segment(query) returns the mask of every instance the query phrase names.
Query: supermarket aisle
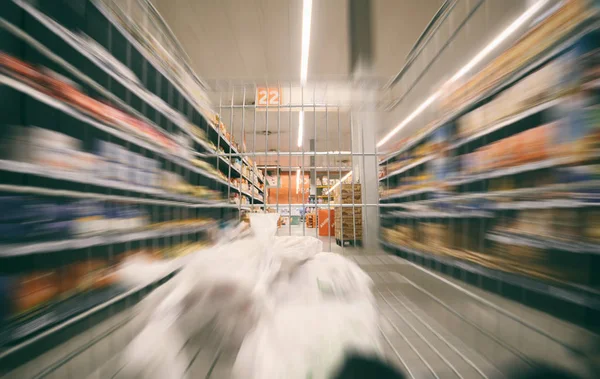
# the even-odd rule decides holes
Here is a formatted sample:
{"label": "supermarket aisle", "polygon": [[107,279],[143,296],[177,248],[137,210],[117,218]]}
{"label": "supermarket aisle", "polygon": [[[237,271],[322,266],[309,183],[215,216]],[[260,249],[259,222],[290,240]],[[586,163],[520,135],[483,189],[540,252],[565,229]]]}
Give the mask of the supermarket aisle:
{"label": "supermarket aisle", "polygon": [[[599,340],[590,333],[514,303],[432,274],[400,258],[379,252],[369,252],[345,247],[344,254],[359,264],[373,279],[376,285],[376,295],[381,314],[381,328],[386,359],[414,378],[502,378],[513,365],[527,366],[536,361],[556,362],[593,377],[576,350],[584,350]],[[80,378],[90,376],[94,378],[123,378],[119,353],[140,327],[139,322],[131,321],[132,311],[125,311],[78,336],[10,374],[9,378]],[[190,378],[228,378],[236,352],[206,343],[206,336],[197,336],[187,341]]]}

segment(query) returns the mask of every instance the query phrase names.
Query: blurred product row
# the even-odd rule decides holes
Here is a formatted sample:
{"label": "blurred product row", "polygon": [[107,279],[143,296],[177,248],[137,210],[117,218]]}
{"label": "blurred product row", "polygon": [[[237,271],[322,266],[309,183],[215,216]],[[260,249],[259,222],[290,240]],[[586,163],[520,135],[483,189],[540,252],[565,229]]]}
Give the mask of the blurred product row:
{"label": "blurred product row", "polygon": [[[176,212],[167,208],[159,209],[150,209],[144,206],[124,203],[93,200],[57,200],[53,198],[18,196],[0,196],[1,221],[0,230],[0,241],[4,243],[25,242],[30,244],[40,241],[67,239],[114,233],[125,234],[145,229],[164,230],[205,226],[214,221],[208,218],[182,218],[168,219]],[[4,254],[11,246],[3,245]]]}
{"label": "blurred product row", "polygon": [[[440,96],[436,109],[440,115],[417,134],[403,141],[403,146],[380,161],[381,239],[384,246],[414,259],[435,261],[439,270],[463,270],[519,288],[529,288],[546,297],[559,297],[572,305],[600,309],[597,272],[600,262],[600,86],[600,33],[598,29],[598,10],[593,2],[570,0],[562,3],[540,18],[535,26],[509,48],[471,77],[451,80]],[[562,290],[550,291],[548,282]]]}
{"label": "blurred product row", "polygon": [[[212,242],[219,223],[239,218],[246,205],[259,206],[264,200],[265,179],[255,162],[241,154],[246,146],[236,143],[227,129],[210,107],[201,85],[180,60],[165,66],[156,54],[161,48],[149,49],[130,34],[136,27],[120,25],[121,18],[107,3],[89,0],[74,3],[66,1],[36,2],[12,0],[3,3],[0,21],[0,87],[4,128],[0,132],[0,245],[0,371],[20,353],[26,359],[32,358],[27,349],[47,337],[52,338],[80,320],[92,317],[100,320],[109,308],[111,313],[124,304],[131,305],[179,270],[185,261],[171,266],[172,259],[200,251]],[[158,260],[170,269],[152,274],[157,279],[140,286],[118,280],[118,270],[133,259]]]}
{"label": "blurred product row", "polygon": [[0,275],[0,349],[5,348],[82,312],[100,305],[132,290],[120,277],[119,270],[121,265],[141,259],[145,261],[170,260],[199,251],[208,246],[208,242],[187,241],[165,246],[145,247],[121,251],[110,258],[82,258],[74,262],[56,263],[51,267],[38,269],[28,272],[9,275],[4,274]]}
{"label": "blurred product row", "polygon": [[[174,58],[168,50],[174,51],[173,45],[166,49],[163,45],[171,40],[163,36],[155,37],[149,30],[152,24],[148,18],[137,20],[129,12],[122,10],[116,2],[108,1],[89,1],[89,18],[98,17],[98,21],[116,26],[115,32],[123,36],[125,44],[131,45],[141,57],[156,68],[158,73],[168,80],[202,118],[190,117],[189,112],[184,112],[172,96],[164,97],[164,89],[159,86],[152,88],[152,79],[147,72],[136,72],[129,61],[125,62],[117,58],[116,54],[121,51],[106,41],[104,36],[96,36],[97,40],[86,34],[95,32],[89,24],[73,27],[68,12],[62,12],[59,3],[39,4],[40,10],[25,1],[15,0],[14,5],[21,9],[34,20],[62,39],[69,48],[76,51],[108,75],[116,80],[147,105],[160,112],[165,118],[156,120],[156,125],[147,117],[134,110],[135,105],[117,98],[113,93],[102,91],[113,107],[119,106],[154,127],[161,126],[163,130],[170,129],[164,121],[169,121],[180,128],[187,134],[182,140],[181,135],[172,137],[183,143],[183,147],[192,147],[185,153],[193,155],[193,145],[189,139],[190,135],[204,149],[211,153],[234,154],[246,152],[245,140],[239,145],[220,118],[212,109],[206,93],[201,84],[183,59]],[[242,172],[254,182],[264,182],[264,176],[250,157],[243,157]],[[31,41],[31,37],[15,24],[5,22],[2,26],[28,44],[37,49],[45,50]],[[87,84],[94,81],[81,72],[74,71],[80,82]],[[71,27],[64,26],[52,17],[63,18]],[[44,72],[56,76],[49,70],[44,68]],[[216,142],[212,140],[212,135],[217,135]],[[153,17],[149,18],[156,22],[162,22]],[[195,124],[207,125],[205,129]],[[147,8],[141,12],[148,15]],[[200,121],[190,122],[189,118]]]}
{"label": "blurred product row", "polygon": [[593,259],[590,255],[600,254],[600,210],[596,208],[571,209],[526,210],[506,214],[501,217],[483,220],[478,214],[461,212],[459,220],[450,220],[433,215],[414,219],[403,217],[396,219],[392,222],[384,222],[382,229],[382,238],[387,242],[397,246],[413,248],[426,253],[456,258],[478,264],[488,268],[517,273],[557,283],[573,283],[597,287],[600,283],[594,274],[595,266],[591,263]]}
{"label": "blurred product row", "polygon": [[[7,158],[59,169],[74,169],[88,173],[94,169],[99,178],[114,179],[153,188],[159,187],[161,177],[171,177],[171,183],[174,174],[158,175],[158,161],[135,153],[117,144],[99,140],[95,143],[97,155],[87,154],[81,151],[81,141],[58,132],[36,127],[26,128],[13,127],[13,132],[9,133],[3,142]],[[4,54],[0,54],[0,65],[9,73],[20,79],[27,79],[29,85],[35,83],[49,89],[49,94],[54,94],[56,98],[64,101],[110,125],[125,127],[139,136],[158,144],[157,148],[165,148],[170,152],[189,161],[197,167],[205,171],[213,177],[217,177],[226,184],[228,180],[224,173],[205,161],[194,158],[190,148],[185,148],[174,139],[170,139],[168,135],[126,114],[107,104],[93,100],[63,81],[57,80],[48,80],[51,76],[40,73],[26,64]],[[234,162],[223,159],[236,170],[247,177],[230,181],[229,183],[235,188],[250,192],[254,191],[258,199],[262,201],[262,191],[265,185],[255,180],[251,189],[249,178],[252,172],[247,165],[242,165],[241,159],[235,157]],[[104,158],[106,164],[98,165],[99,157]],[[17,143],[23,143],[29,149],[21,149]],[[183,193],[199,192],[192,189]],[[130,171],[139,168],[133,176]],[[57,95],[69,92],[70,96]],[[89,107],[84,104],[94,104]],[[216,196],[205,196],[209,198]]]}

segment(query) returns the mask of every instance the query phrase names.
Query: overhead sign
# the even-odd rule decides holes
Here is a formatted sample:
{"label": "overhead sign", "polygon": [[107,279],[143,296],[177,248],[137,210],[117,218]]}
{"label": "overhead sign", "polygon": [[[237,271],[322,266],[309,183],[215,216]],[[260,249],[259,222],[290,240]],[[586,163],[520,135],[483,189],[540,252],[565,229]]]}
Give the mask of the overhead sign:
{"label": "overhead sign", "polygon": [[280,105],[280,95],[279,88],[273,87],[257,87],[256,98],[256,106],[275,106]]}

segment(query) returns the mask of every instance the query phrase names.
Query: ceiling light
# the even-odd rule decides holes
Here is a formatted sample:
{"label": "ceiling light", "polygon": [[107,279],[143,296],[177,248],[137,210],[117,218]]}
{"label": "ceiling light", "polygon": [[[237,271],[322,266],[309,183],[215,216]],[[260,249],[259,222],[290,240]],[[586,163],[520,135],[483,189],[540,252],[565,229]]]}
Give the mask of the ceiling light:
{"label": "ceiling light", "polygon": [[[484,48],[470,61],[455,74],[448,82],[440,87],[443,88],[449,83],[453,82],[461,78],[471,70],[487,56],[492,51],[496,48],[507,38],[521,26],[535,15],[549,0],[540,0],[530,7],[518,18]],[[426,100],[395,128],[382,139],[378,142],[377,147],[380,147],[387,142],[440,96],[442,90],[438,90]]]}
{"label": "ceiling light", "polygon": [[311,28],[312,6],[312,0],[304,0],[303,3],[302,35],[301,60],[301,71],[300,69],[301,84],[304,85],[307,79],[307,74],[309,53],[310,39]]}
{"label": "ceiling light", "polygon": [[299,115],[298,135],[298,147],[302,147],[303,140],[303,136],[304,118],[304,112],[300,110]]}
{"label": "ceiling light", "polygon": [[378,142],[377,147],[381,147],[383,145],[410,122],[422,112],[426,108],[438,98],[441,92],[442,91],[438,91],[432,95],[426,100],[405,119],[395,128],[382,139]]}
{"label": "ceiling light", "polygon": [[343,177],[342,178],[342,179],[333,185],[330,189],[325,192],[325,195],[327,195],[337,187],[344,181],[349,178],[352,174],[352,171],[351,171]]}

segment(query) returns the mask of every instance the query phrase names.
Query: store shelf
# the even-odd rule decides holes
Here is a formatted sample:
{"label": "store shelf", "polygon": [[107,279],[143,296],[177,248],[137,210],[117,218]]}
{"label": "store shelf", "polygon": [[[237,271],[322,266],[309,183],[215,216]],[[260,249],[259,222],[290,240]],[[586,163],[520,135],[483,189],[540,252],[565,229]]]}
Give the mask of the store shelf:
{"label": "store shelf", "polygon": [[600,181],[584,181],[582,182],[577,182],[560,184],[556,184],[537,187],[515,189],[511,190],[507,190],[483,192],[475,192],[457,195],[453,194],[432,199],[413,201],[403,203],[406,205],[420,205],[433,204],[443,202],[452,202],[475,199],[492,198],[500,198],[504,197],[511,198],[521,196],[526,196],[534,194],[540,197],[562,193],[566,196],[573,198],[577,197],[578,193],[573,191],[580,191],[588,189],[596,189],[600,188]]}
{"label": "store shelf", "polygon": [[204,200],[192,196],[179,194],[169,193],[156,188],[146,187],[121,182],[112,180],[98,179],[94,173],[81,173],[73,171],[60,170],[38,165],[22,162],[4,160],[0,160],[0,171],[5,171],[23,174],[33,175],[62,181],[79,183],[85,185],[91,185],[110,189],[136,193],[142,195],[150,195],[157,198],[161,198],[194,204],[202,204],[215,207],[220,207],[223,203],[208,200]]}
{"label": "store shelf", "polygon": [[434,211],[424,210],[422,211],[413,211],[405,212],[399,211],[391,212],[382,216],[384,218],[389,218],[426,219],[430,218],[437,219],[454,219],[477,218],[489,218],[493,217],[493,213],[484,211],[475,211],[453,212],[448,212]]}
{"label": "store shelf", "polygon": [[139,43],[128,31],[124,29],[118,21],[114,20],[109,10],[98,0],[93,0],[91,2],[107,20],[129,43],[133,47],[144,57],[146,61],[150,63],[155,70],[157,71],[174,86],[177,90],[194,108],[206,121],[208,125],[211,125],[215,130],[211,120],[208,119],[202,110],[198,108],[197,100],[192,98],[192,97],[185,89],[181,87],[179,83],[171,77],[171,75],[164,71],[160,64],[157,64],[154,57],[149,56],[145,48],[139,44]]}
{"label": "store shelf", "polygon": [[43,103],[63,112],[68,115],[98,129],[121,139],[153,152],[159,155],[170,162],[177,164],[193,172],[197,173],[225,185],[229,185],[226,181],[208,172],[197,167],[180,157],[168,153],[159,147],[144,141],[139,138],[126,133],[117,129],[94,120],[66,104],[27,85],[9,77],[0,74],[0,83],[8,86],[32,97]]}
{"label": "store shelf", "polygon": [[[69,328],[76,327],[83,321],[94,319],[96,323],[99,317],[110,317],[113,313],[105,314],[107,310],[112,309],[114,313],[116,309],[131,307],[151,290],[173,277],[178,272],[198,254],[202,253],[199,251],[173,260],[170,268],[163,275],[148,283],[131,288],[127,288],[120,286],[111,287],[100,296],[92,296],[88,293],[81,295],[81,300],[77,302],[77,307],[69,307],[61,312],[54,308],[53,316],[38,320],[34,319],[35,327],[23,328],[22,334],[26,329],[30,329],[28,334],[22,336],[29,337],[17,344],[0,351],[0,361],[7,362],[22,353],[27,354],[27,349],[35,349],[35,345],[53,338]],[[20,357],[26,360],[32,357]]]}
{"label": "store shelf", "polygon": [[526,201],[497,202],[485,208],[492,210],[515,210],[538,209],[574,208],[596,207],[600,206],[600,202],[589,202],[570,199],[552,199],[548,200]]}
{"label": "store shelf", "polygon": [[600,310],[600,292],[586,286],[572,285],[559,286],[546,283],[520,275],[487,268],[480,265],[475,264],[420,251],[410,247],[396,245],[380,239],[380,244],[385,248],[396,253],[400,252],[439,263],[451,267],[465,271],[535,292],[544,295],[554,297],[566,302],[576,304],[588,308]]}
{"label": "store shelf", "polygon": [[449,146],[448,150],[456,149],[470,142],[474,141],[506,127],[524,119],[547,110],[556,106],[561,103],[564,99],[555,99],[532,107],[491,125],[480,131],[474,134],[460,139]]}
{"label": "store shelf", "polygon": [[422,188],[409,191],[401,192],[396,194],[390,195],[383,197],[380,198],[381,201],[385,201],[390,200],[418,195],[427,193],[434,192],[438,189],[434,187],[424,187],[426,188]]}
{"label": "store shelf", "polygon": [[600,24],[592,18],[585,21],[577,28],[559,41],[553,44],[546,52],[541,54],[531,62],[510,75],[506,79],[478,97],[467,102],[439,120],[431,128],[409,141],[399,149],[387,155],[379,164],[382,164],[398,155],[407,151],[421,142],[442,126],[454,121],[470,111],[486,100],[496,95],[505,89],[511,86],[521,79],[545,64],[559,56],[569,49],[574,43],[584,36],[598,29]]}
{"label": "store shelf", "polygon": [[81,249],[112,244],[117,244],[136,241],[146,240],[198,233],[209,229],[215,226],[214,222],[205,225],[182,228],[181,227],[155,230],[149,230],[137,232],[113,235],[104,235],[55,241],[15,244],[6,244],[0,245],[0,258],[4,258],[44,253]]}
{"label": "store shelf", "polygon": [[263,192],[255,181],[252,181],[247,175],[243,174],[241,170],[234,165],[230,163],[227,159],[222,156],[219,156],[219,159],[227,165],[227,168],[231,168],[231,173],[234,173],[236,178],[243,178],[245,179],[255,187],[259,194],[263,194]]}
{"label": "store shelf", "polygon": [[490,232],[485,236],[488,240],[505,244],[531,247],[540,249],[553,250],[559,250],[572,253],[587,254],[600,254],[600,245],[578,241],[567,241],[551,237],[552,236],[537,236],[506,232]]}
{"label": "store shelf", "polygon": [[[213,147],[207,142],[199,138],[187,127],[185,119],[179,112],[173,109],[159,98],[151,94],[137,83],[131,81],[117,74],[103,63],[83,49],[75,39],[48,17],[30,5],[20,0],[14,0],[17,4],[43,25],[102,70],[154,109],[158,111],[193,139],[197,144],[210,153],[215,153]],[[35,43],[36,48],[65,66],[65,68],[87,83],[93,83],[95,88],[100,89],[102,93],[125,108],[131,113],[142,119],[146,119],[126,104],[88,77],[59,58],[55,59],[55,55],[41,44]],[[212,129],[217,132],[222,141],[226,142],[227,149],[239,155],[237,149],[226,140],[209,120],[203,114],[200,110],[196,109],[205,119]],[[8,25],[11,31],[31,43],[32,38],[22,31],[3,19],[3,24]],[[137,45],[137,41],[132,42],[127,32],[121,29],[122,34],[133,44],[137,47],[139,52],[158,69],[152,60],[146,55],[144,49]],[[164,77],[171,81],[183,95],[187,95],[171,78],[161,71]],[[160,106],[155,106],[158,100],[164,103]],[[247,159],[243,158],[244,162],[249,166]],[[188,96],[188,101],[195,106]],[[103,7],[100,3],[96,6]],[[105,13],[105,18],[110,19]],[[146,120],[150,125],[152,123]]]}
{"label": "store shelf", "polygon": [[97,193],[56,189],[29,186],[13,185],[0,184],[0,192],[15,193],[72,198],[97,199],[97,200],[116,201],[130,203],[146,204],[181,207],[194,208],[199,204],[149,198],[113,195]]}
{"label": "store shelf", "polygon": [[419,159],[414,162],[407,165],[403,167],[393,171],[384,176],[379,179],[379,181],[382,181],[394,176],[398,175],[418,166],[426,163],[429,162],[437,157],[437,154],[433,154]]}
{"label": "store shelf", "polygon": [[[160,65],[155,62],[155,58],[148,55],[145,48],[141,46],[137,40],[115,20],[113,18],[110,11],[98,0],[93,0],[92,2],[103,15],[120,33],[157,71],[161,73],[194,108],[205,120],[210,127],[216,132],[220,140],[226,144],[216,144],[219,146],[226,146],[225,151],[240,155],[239,151],[221,133],[218,127],[214,125],[213,121],[209,119],[199,107],[195,100],[181,85],[162,69]],[[241,158],[250,167],[248,160],[244,157]]]}
{"label": "store shelf", "polygon": [[456,186],[495,178],[523,173],[538,170],[555,167],[571,163],[573,162],[573,158],[568,157],[564,158],[557,158],[540,161],[491,171],[474,175],[469,175],[460,179],[450,180],[446,183],[451,186]]}
{"label": "store shelf", "polygon": [[379,162],[380,165],[407,151],[424,141],[424,139],[430,136],[433,132],[443,125],[441,124],[426,130],[427,131],[420,132],[417,136],[410,140],[404,145],[399,149],[386,155],[386,157]]}
{"label": "store shelf", "polygon": [[[153,97],[143,88],[139,84],[121,76],[98,59],[85,50],[70,32],[68,32],[47,16],[22,0],[12,0],[19,6],[54,34],[59,37],[67,44],[102,70],[103,72],[122,85],[143,101],[149,106],[158,111],[198,143],[208,150],[213,151],[207,143],[196,137],[193,133],[189,131],[185,124],[185,119],[180,114],[159,98]],[[77,71],[79,77],[89,82],[91,79]],[[128,108],[122,100],[118,102]],[[158,101],[163,103],[157,106]]]}

